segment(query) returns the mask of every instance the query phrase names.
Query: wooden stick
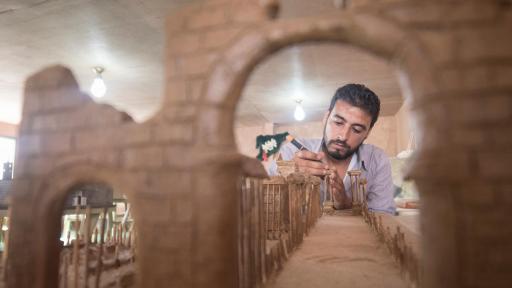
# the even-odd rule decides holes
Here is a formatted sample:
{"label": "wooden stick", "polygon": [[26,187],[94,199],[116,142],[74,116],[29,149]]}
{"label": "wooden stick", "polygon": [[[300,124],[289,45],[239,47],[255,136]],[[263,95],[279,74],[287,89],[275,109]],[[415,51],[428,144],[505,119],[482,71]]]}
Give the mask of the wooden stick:
{"label": "wooden stick", "polygon": [[103,251],[103,247],[105,232],[106,216],[107,212],[107,208],[104,208],[103,215],[102,223],[101,224],[100,239],[98,255],[96,270],[95,281],[95,288],[99,288],[100,282],[100,278],[102,270],[102,266],[103,262],[102,261]]}
{"label": "wooden stick", "polygon": [[270,227],[269,210],[270,208],[269,203],[270,193],[269,188],[270,184],[267,184],[266,187],[266,191],[264,199],[266,198],[265,208],[266,208],[265,226],[267,237],[268,238],[270,238]]}
{"label": "wooden stick", "polygon": [[97,240],[98,236],[98,229],[96,226],[94,232],[93,237],[93,239],[92,243],[95,244],[99,243],[98,242],[98,238]]}
{"label": "wooden stick", "polygon": [[67,288],[68,286],[68,274],[69,254],[65,253],[63,259],[64,263],[63,274],[63,288]]}
{"label": "wooden stick", "polygon": [[73,245],[73,257],[72,262],[73,260],[74,279],[74,283],[73,288],[78,288],[78,284],[79,276],[78,278],[79,270],[79,228],[80,230],[79,219],[80,207],[78,204],[75,209],[75,221],[74,225],[75,231],[75,239]]}
{"label": "wooden stick", "polygon": [[[3,279],[5,280],[7,275],[6,274],[7,268],[8,253],[9,243],[9,229],[7,230],[5,231],[4,238],[4,250],[2,255]],[[6,226],[9,228],[9,222],[11,218],[11,210],[9,206],[7,213]]]}
{"label": "wooden stick", "polygon": [[85,239],[85,245],[84,250],[85,248],[84,273],[85,283],[84,287],[87,288],[89,287],[88,277],[89,271],[89,243],[91,239],[90,230],[91,220],[90,213],[91,215],[91,210],[90,206],[87,206],[86,209],[86,223],[85,221],[86,229],[85,236],[84,241]]}
{"label": "wooden stick", "polygon": [[117,243],[117,224],[114,223],[113,227],[112,225],[112,235],[113,233],[112,241],[113,243]]}
{"label": "wooden stick", "polygon": [[70,245],[71,230],[68,230],[67,237],[67,241],[66,245]]}
{"label": "wooden stick", "polygon": [[281,202],[282,196],[281,189],[281,185],[278,185],[278,195],[279,199],[278,208],[279,213],[277,219],[277,223],[278,237],[280,237],[281,233],[281,226],[282,208]]}
{"label": "wooden stick", "polygon": [[275,239],[275,202],[275,186],[273,183],[272,187],[272,191],[269,204],[272,210],[271,215],[271,225],[270,223],[272,239]]}
{"label": "wooden stick", "polygon": [[[131,226],[129,231],[128,234],[127,243],[127,247],[130,248],[131,246],[132,236],[132,232],[133,226],[132,226]],[[133,223],[131,224],[133,225]]]}

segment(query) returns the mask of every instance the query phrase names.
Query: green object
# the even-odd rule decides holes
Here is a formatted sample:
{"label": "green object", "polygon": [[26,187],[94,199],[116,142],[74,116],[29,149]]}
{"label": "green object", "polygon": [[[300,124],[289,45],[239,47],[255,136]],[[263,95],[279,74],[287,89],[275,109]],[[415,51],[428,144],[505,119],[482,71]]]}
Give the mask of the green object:
{"label": "green object", "polygon": [[256,137],[256,147],[259,151],[257,158],[261,161],[267,161],[268,157],[278,152],[282,143],[286,140],[286,136],[290,134],[287,132],[273,135],[260,135]]}

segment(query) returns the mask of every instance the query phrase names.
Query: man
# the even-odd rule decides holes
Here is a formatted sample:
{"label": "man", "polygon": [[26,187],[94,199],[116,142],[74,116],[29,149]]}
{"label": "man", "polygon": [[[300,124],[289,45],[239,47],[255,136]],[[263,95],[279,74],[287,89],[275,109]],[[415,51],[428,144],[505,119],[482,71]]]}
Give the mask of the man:
{"label": "man", "polygon": [[[283,145],[280,150],[281,156],[284,160],[293,160],[300,171],[322,177],[331,177],[331,188],[334,195],[335,209],[342,209],[351,208],[352,203],[350,187],[350,178],[346,172],[355,169],[363,171],[361,177],[367,179],[367,202],[370,210],[395,214],[395,204],[393,199],[394,187],[391,176],[391,168],[389,159],[382,149],[369,144],[363,144],[377,120],[380,110],[380,102],[376,94],[362,84],[348,84],[337,90],[331,101],[330,106],[323,119],[324,128],[323,139],[298,139],[307,150],[299,150],[290,143]],[[269,169],[270,174],[276,174],[276,164],[272,163]],[[325,192],[322,192],[322,199],[325,199]]]}

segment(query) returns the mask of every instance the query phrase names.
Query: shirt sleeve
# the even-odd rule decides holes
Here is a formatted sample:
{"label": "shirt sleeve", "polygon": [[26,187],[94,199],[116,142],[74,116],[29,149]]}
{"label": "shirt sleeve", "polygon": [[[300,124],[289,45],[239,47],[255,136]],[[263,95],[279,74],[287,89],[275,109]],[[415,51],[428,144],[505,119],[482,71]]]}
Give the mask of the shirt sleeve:
{"label": "shirt sleeve", "polygon": [[372,168],[369,174],[371,175],[368,180],[368,208],[373,211],[384,212],[395,214],[394,187],[392,180],[391,167],[390,161],[383,151],[376,150],[372,158]]}

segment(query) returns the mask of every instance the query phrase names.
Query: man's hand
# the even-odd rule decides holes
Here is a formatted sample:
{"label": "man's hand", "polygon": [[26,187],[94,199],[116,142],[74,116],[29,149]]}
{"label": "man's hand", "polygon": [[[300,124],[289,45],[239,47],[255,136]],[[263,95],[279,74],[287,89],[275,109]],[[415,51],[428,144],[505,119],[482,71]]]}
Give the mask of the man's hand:
{"label": "man's hand", "polygon": [[343,178],[339,175],[335,169],[331,170],[330,171],[329,178],[330,188],[332,192],[334,199],[335,208],[338,209],[346,209],[351,207],[350,199],[346,196],[345,191],[345,187],[343,182]]}
{"label": "man's hand", "polygon": [[323,152],[316,153],[309,151],[302,150],[296,153],[293,160],[294,160],[295,164],[300,172],[308,173],[313,175],[322,177],[329,174],[329,166],[322,162],[325,156]]}

